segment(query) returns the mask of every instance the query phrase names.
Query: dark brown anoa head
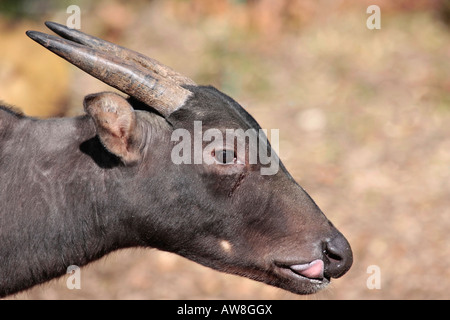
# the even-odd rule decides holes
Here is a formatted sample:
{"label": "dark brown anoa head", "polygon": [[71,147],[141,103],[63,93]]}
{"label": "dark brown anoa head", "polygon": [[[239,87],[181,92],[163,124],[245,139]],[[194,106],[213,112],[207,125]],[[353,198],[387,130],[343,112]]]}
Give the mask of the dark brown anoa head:
{"label": "dark brown anoa head", "polygon": [[[32,39],[93,76],[129,95],[129,100],[112,93],[102,93],[85,97],[85,109],[95,122],[98,136],[104,147],[122,161],[123,170],[135,169],[132,181],[123,182],[121,194],[129,201],[130,219],[137,245],[145,245],[176,253],[197,262],[215,269],[251,278],[300,294],[314,293],[328,284],[331,278],[337,278],[349,271],[353,258],[349,243],[325,216],[311,198],[291,177],[271,147],[257,122],[234,100],[212,87],[196,85],[194,81],[153,60],[138,53],[55,23],[48,22],[47,26],[63,38],[32,31],[27,33]],[[224,138],[231,133],[235,136],[230,140]]]}

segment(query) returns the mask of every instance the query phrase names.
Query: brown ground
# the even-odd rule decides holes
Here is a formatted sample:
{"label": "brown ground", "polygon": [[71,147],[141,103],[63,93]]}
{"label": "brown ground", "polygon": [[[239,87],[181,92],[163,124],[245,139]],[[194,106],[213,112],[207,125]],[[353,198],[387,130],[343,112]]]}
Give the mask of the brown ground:
{"label": "brown ground", "polygon": [[[347,275],[333,282],[329,289],[305,299],[449,299],[450,295],[450,125],[450,32],[442,17],[447,1],[435,1],[436,8],[418,0],[415,7],[402,0],[397,8],[387,1],[376,1],[356,6],[348,1],[291,1],[292,5],[272,7],[271,2],[261,1],[249,8],[243,1],[197,1],[139,1],[130,5],[120,1],[101,1],[93,5],[86,1],[70,1],[82,8],[82,30],[116,42],[151,56],[190,76],[199,83],[215,85],[245,106],[264,128],[280,128],[280,156],[288,169],[351,243],[354,254],[354,265]],[[82,290],[68,290],[65,285],[66,277],[18,295],[12,299],[300,299],[305,298],[253,281],[213,271],[174,255],[153,250],[134,250],[119,251],[82,269]],[[83,95],[108,88],[32,43],[23,33],[28,29],[44,30],[43,21],[50,20],[64,23],[68,16],[63,8],[49,6],[46,11],[30,14],[34,20],[2,17],[0,27],[0,99],[24,109],[27,114],[44,116],[80,114]],[[382,15],[382,30],[367,30],[365,8],[372,3],[380,4]],[[369,289],[367,267],[377,265],[381,272],[381,289]]]}

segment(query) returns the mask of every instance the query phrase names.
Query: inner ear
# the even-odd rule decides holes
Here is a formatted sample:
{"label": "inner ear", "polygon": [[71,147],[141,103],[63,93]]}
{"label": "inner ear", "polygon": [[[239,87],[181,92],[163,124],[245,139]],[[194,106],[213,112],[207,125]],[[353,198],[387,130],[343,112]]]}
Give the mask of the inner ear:
{"label": "inner ear", "polygon": [[117,94],[109,92],[103,92],[89,95],[84,98],[84,110],[93,118],[100,141],[107,150],[118,157],[125,164],[132,164],[140,160],[141,157],[139,145],[140,146],[141,135],[137,127],[136,114],[132,107],[125,98]]}

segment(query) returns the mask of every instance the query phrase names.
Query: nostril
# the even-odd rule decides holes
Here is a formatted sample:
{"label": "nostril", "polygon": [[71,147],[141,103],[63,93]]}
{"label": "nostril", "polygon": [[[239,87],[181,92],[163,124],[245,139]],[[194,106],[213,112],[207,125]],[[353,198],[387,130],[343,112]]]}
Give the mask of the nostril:
{"label": "nostril", "polygon": [[335,261],[337,262],[342,260],[342,257],[338,254],[332,251],[331,251],[326,247],[323,251],[324,255],[331,261]]}
{"label": "nostril", "polygon": [[323,249],[324,259],[326,260],[325,275],[329,277],[336,278],[340,277],[347,272],[350,268],[352,264],[353,260],[352,252],[349,244],[342,234],[338,233],[337,235],[330,240],[325,242],[323,245]]}

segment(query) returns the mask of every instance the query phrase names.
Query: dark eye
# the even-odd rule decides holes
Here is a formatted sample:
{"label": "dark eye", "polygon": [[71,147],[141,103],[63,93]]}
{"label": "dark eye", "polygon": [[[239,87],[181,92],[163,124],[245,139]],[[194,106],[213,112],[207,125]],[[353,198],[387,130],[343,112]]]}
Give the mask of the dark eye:
{"label": "dark eye", "polygon": [[220,164],[231,164],[235,162],[236,158],[236,156],[234,150],[224,149],[222,150],[218,150],[214,151],[214,157],[216,161]]}

